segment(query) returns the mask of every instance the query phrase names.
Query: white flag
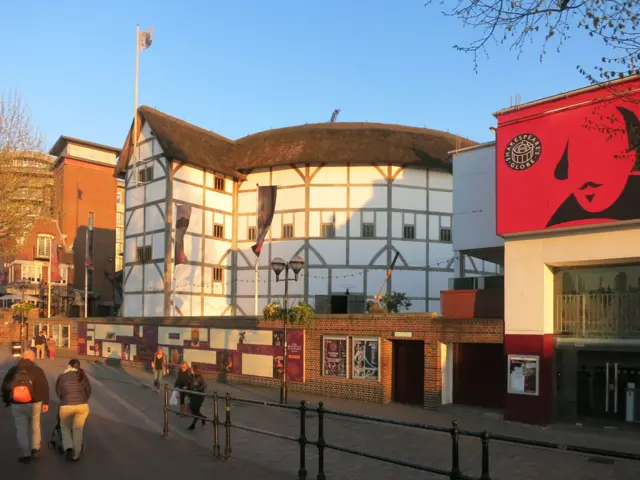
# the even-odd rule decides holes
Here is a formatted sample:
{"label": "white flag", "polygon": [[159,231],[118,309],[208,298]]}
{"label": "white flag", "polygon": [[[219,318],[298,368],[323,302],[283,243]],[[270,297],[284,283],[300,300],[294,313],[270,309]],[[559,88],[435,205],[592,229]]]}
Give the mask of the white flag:
{"label": "white flag", "polygon": [[140,32],[138,40],[138,45],[139,51],[143,51],[150,47],[152,43],[152,32],[154,27],[150,28],[152,29],[146,31]]}

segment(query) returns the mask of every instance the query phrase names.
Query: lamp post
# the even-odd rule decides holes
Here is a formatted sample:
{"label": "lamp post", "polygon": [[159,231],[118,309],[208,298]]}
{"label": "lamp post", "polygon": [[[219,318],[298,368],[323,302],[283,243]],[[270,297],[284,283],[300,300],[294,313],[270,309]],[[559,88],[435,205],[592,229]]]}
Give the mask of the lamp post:
{"label": "lamp post", "polygon": [[304,261],[301,257],[296,256],[287,263],[282,258],[278,257],[272,259],[271,266],[276,276],[276,282],[279,282],[279,276],[284,271],[284,277],[285,287],[283,305],[281,316],[283,320],[284,340],[283,369],[283,373],[280,391],[280,403],[287,403],[287,359],[288,347],[287,336],[288,314],[288,296],[289,268],[294,272],[294,281],[298,281],[298,276],[304,265]]}
{"label": "lamp post", "polygon": [[22,348],[22,353],[24,353],[24,332],[23,334],[24,328],[24,300],[25,292],[28,288],[27,282],[25,279],[21,279],[17,284],[17,288],[21,291],[21,310],[20,333],[20,344]]}

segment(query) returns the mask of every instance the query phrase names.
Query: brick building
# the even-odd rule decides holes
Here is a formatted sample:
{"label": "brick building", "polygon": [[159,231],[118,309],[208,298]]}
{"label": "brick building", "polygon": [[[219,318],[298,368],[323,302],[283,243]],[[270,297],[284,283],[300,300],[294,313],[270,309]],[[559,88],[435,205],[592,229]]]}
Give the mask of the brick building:
{"label": "brick building", "polygon": [[93,251],[93,262],[95,270],[88,272],[89,298],[89,315],[109,315],[116,311],[114,288],[112,279],[115,272],[116,212],[118,181],[113,174],[119,149],[69,137],[61,136],[51,149],[49,153],[57,158],[53,167],[54,185],[54,209],[60,229],[66,237],[66,246],[74,251],[74,269],[76,273],[72,285],[76,292],[71,314],[82,314],[84,309],[83,302],[85,281],[84,274],[84,262],[86,250],[86,232],[91,222],[94,230]]}

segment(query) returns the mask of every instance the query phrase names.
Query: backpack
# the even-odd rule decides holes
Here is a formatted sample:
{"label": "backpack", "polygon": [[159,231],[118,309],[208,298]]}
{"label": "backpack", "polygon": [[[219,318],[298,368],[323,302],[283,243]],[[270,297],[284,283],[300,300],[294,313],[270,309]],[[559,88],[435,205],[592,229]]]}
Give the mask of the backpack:
{"label": "backpack", "polygon": [[29,373],[24,369],[18,371],[14,377],[11,388],[12,400],[14,403],[23,404],[33,402],[33,382]]}

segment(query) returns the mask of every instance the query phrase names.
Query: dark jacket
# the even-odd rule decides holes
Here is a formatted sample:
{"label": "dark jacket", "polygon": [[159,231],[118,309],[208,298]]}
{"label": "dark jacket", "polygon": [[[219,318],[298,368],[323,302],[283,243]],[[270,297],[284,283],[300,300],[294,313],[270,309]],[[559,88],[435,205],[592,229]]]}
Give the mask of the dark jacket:
{"label": "dark jacket", "polygon": [[188,388],[189,390],[197,392],[205,392],[207,386],[205,381],[201,374],[193,374],[191,381]]}
{"label": "dark jacket", "polygon": [[46,337],[43,335],[37,335],[35,338],[35,344],[37,345],[41,345],[46,344]]}
{"label": "dark jacket", "polygon": [[190,370],[182,371],[181,368],[178,372],[176,380],[174,386],[176,388],[183,389],[187,389],[191,383],[192,377]]}
{"label": "dark jacket", "polygon": [[24,370],[30,375],[33,386],[32,397],[33,395],[33,403],[41,402],[45,405],[49,405],[49,384],[46,376],[43,370],[31,361],[24,359],[20,359],[17,364],[8,371],[2,382],[2,397],[5,404],[11,403],[11,384],[15,376],[20,370]]}
{"label": "dark jacket", "polygon": [[77,371],[69,371],[59,376],[56,385],[56,393],[60,399],[60,406],[71,405],[79,405],[88,403],[88,401],[91,395],[91,385],[85,373]]}

